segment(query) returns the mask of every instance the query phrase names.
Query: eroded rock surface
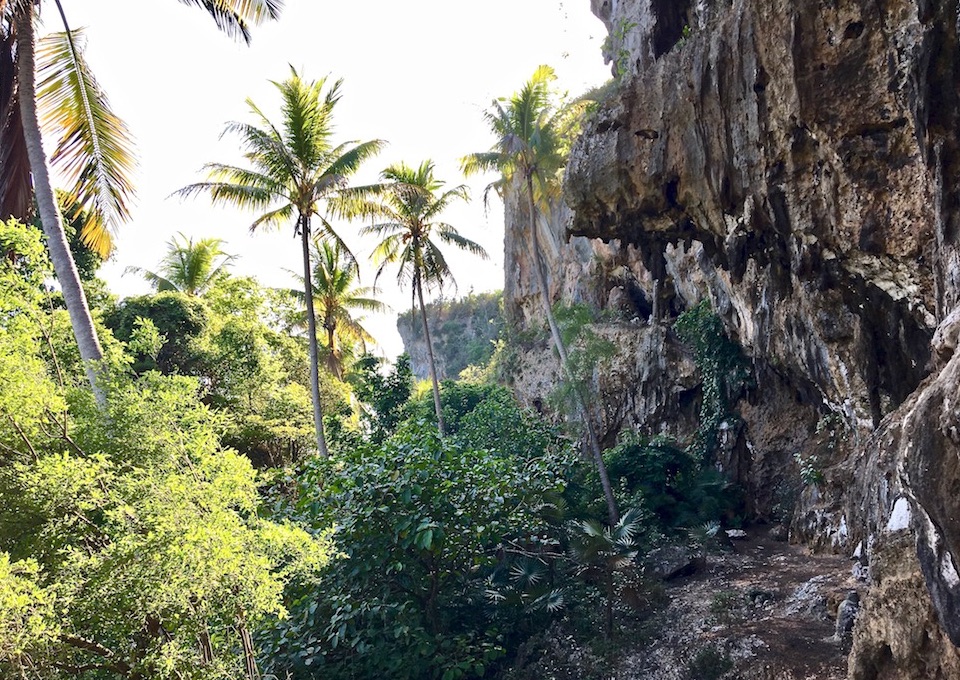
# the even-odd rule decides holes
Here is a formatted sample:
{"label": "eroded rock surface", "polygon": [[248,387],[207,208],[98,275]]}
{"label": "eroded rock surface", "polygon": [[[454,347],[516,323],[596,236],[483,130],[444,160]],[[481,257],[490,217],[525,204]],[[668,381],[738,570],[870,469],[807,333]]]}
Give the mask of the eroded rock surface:
{"label": "eroded rock surface", "polygon": [[[623,317],[621,365],[629,367],[596,391],[629,406],[597,406],[608,440],[620,429],[688,434],[697,380],[685,375],[690,359],[665,327],[678,312],[708,298],[752,363],[755,385],[743,392],[737,411],[743,421],[720,464],[746,488],[753,515],[769,520],[789,511],[792,537],[820,550],[857,556],[853,568],[865,586],[849,666],[849,678],[960,678],[960,407],[960,310],[960,158],[957,135],[960,128],[958,6],[942,0],[591,0],[610,34],[605,51],[619,82],[575,146],[564,187],[570,209],[557,209],[546,226],[553,299],[590,301]],[[507,305],[521,321],[534,324],[539,314],[524,245],[525,216],[508,201]]]}

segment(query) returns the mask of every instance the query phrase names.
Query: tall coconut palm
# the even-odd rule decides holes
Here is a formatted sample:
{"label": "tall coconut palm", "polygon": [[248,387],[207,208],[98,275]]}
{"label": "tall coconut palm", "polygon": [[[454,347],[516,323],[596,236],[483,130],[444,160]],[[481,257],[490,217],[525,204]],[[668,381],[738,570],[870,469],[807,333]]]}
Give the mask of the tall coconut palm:
{"label": "tall coconut palm", "polygon": [[178,291],[191,296],[202,295],[230,265],[235,258],[222,250],[223,240],[218,238],[204,238],[194,242],[193,238],[186,237],[183,233],[178,233],[167,244],[168,252],[161,261],[157,273],[138,267],[127,267],[125,273],[141,274],[157,291]]}
{"label": "tall coconut palm", "polygon": [[441,436],[445,434],[435,362],[424,301],[424,289],[442,291],[445,284],[455,282],[447,261],[439,247],[440,243],[454,246],[485,258],[487,253],[480,245],[460,235],[452,225],[439,220],[442,213],[454,200],[468,200],[467,188],[462,185],[443,191],[444,183],[434,177],[434,164],[428,160],[415,169],[402,163],[391,166],[380,175],[387,185],[377,212],[388,221],[362,228],[361,234],[372,234],[382,239],[372,254],[378,264],[377,279],[388,265],[398,264],[397,282],[403,287],[410,284],[413,310],[419,308],[429,360],[435,409]]}
{"label": "tall coconut palm", "polygon": [[[0,169],[0,207],[25,220],[31,207],[29,184],[32,178],[32,186],[51,258],[91,386],[100,401],[103,397],[96,383],[96,364],[103,355],[76,269],[68,247],[61,216],[57,208],[41,136],[41,123],[60,132],[52,162],[59,163],[66,176],[77,184],[71,192],[92,217],[80,236],[102,255],[108,254],[111,246],[110,232],[128,216],[127,205],[133,191],[130,176],[134,162],[132,148],[125,126],[110,110],[106,97],[84,61],[76,41],[77,33],[69,28],[59,0],[54,0],[66,30],[45,40],[38,54],[35,42],[35,18],[39,0],[0,0]],[[249,40],[249,26],[278,16],[282,0],[180,0],[207,10],[224,32]],[[36,79],[39,56],[41,82],[38,89]]]}
{"label": "tall coconut palm", "polygon": [[349,181],[365,160],[378,153],[384,144],[381,140],[332,144],[332,113],[340,97],[341,80],[326,88],[326,79],[306,81],[292,69],[291,77],[275,84],[282,99],[280,127],[274,126],[250,99],[247,103],[260,126],[243,123],[230,123],[224,132],[239,135],[248,167],[213,163],[206,165],[207,181],[189,185],[177,193],[184,197],[207,192],[215,204],[237,206],[262,213],[251,224],[251,231],[293,224],[295,234],[301,238],[304,278],[304,300],[306,304],[314,416],[318,448],[322,456],[328,455],[323,429],[319,387],[318,350],[310,255],[315,217],[320,238],[331,240],[349,252],[329,221],[333,217],[349,217],[373,187],[349,187]]}
{"label": "tall coconut palm", "polygon": [[587,409],[584,396],[570,365],[568,354],[553,311],[539,233],[540,224],[550,209],[550,204],[560,193],[560,175],[566,161],[570,111],[558,106],[551,90],[551,83],[556,77],[549,66],[540,66],[521,90],[505,100],[495,100],[484,116],[496,140],[490,151],[471,154],[462,159],[462,170],[468,175],[486,171],[499,172],[500,178],[488,187],[501,194],[508,185],[515,187],[525,201],[532,258],[545,314],[562,369],[573,387],[606,498],[611,525],[617,525],[619,513],[609,480],[594,425]]}
{"label": "tall coconut palm", "polygon": [[[326,361],[328,370],[339,379],[343,379],[344,371],[345,348],[358,343],[365,344],[374,342],[373,338],[361,324],[361,320],[353,315],[355,310],[378,312],[387,311],[387,305],[373,298],[371,288],[358,286],[358,269],[354,260],[339,244],[315,240],[312,248],[314,304],[318,322],[326,333]],[[293,321],[294,327],[306,328],[307,316],[305,308]],[[301,289],[288,291],[291,296],[303,303],[305,298],[302,284]],[[298,280],[302,281],[302,276],[296,275]]]}

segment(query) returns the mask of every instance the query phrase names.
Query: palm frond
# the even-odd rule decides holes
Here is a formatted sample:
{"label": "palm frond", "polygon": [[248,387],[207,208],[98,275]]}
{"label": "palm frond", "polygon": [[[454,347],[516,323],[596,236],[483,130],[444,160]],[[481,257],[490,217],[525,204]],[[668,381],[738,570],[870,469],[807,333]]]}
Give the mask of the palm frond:
{"label": "palm frond", "polygon": [[489,255],[481,245],[460,235],[452,226],[445,224],[440,224],[437,231],[439,239],[445,243],[448,243],[479,257],[484,260],[489,259]]}
{"label": "palm frond", "polygon": [[269,211],[256,218],[248,229],[252,233],[262,228],[267,230],[284,226],[293,222],[296,211],[292,204],[288,203],[280,207]]}
{"label": "palm frond", "polygon": [[132,177],[136,164],[132,138],[125,124],[111,109],[106,96],[87,65],[78,44],[83,34],[77,31],[49,34],[40,40],[37,51],[39,84],[37,97],[41,123],[45,130],[56,131],[56,147],[50,162],[75,186],[71,191],[75,201],[89,213],[90,221],[82,228],[80,236],[84,243],[103,257],[108,257],[112,249],[113,235],[120,224],[130,219],[130,204],[134,195]]}
{"label": "palm frond", "polygon": [[153,288],[159,292],[168,291],[175,291],[180,290],[173,282],[159,274],[143,268],[134,266],[129,266],[124,269],[123,274],[136,274],[142,276]]}
{"label": "palm frond", "polygon": [[219,29],[231,37],[238,38],[249,44],[251,38],[249,27],[259,25],[265,21],[277,19],[283,6],[283,0],[179,0],[184,4],[197,7],[208,12],[214,20]]}

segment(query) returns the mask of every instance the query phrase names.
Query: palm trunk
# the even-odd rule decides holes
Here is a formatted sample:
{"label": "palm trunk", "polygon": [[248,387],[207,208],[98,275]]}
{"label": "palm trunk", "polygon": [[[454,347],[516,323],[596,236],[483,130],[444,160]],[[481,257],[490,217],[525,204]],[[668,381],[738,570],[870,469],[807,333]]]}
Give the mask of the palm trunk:
{"label": "palm trunk", "polygon": [[327,333],[329,357],[327,363],[330,370],[338,379],[343,380],[343,373],[340,361],[336,354],[335,343],[336,335],[335,328],[330,326],[329,324],[325,324],[325,329]]}
{"label": "palm trunk", "polygon": [[598,472],[608,508],[610,526],[616,525],[619,520],[619,514],[593,422],[587,409],[581,387],[570,366],[567,353],[552,308],[545,267],[539,242],[537,214],[533,197],[533,176],[527,176],[527,192],[534,264],[540,289],[542,301],[553,341],[559,356],[563,371],[570,382],[580,415],[587,429],[588,441]]}
{"label": "palm trunk", "polygon": [[308,342],[311,366],[310,375],[316,437],[319,452],[325,459],[329,455],[324,435],[319,387],[319,366],[317,332],[312,289],[309,238],[310,225],[308,216],[301,214],[300,219],[304,269],[304,290],[307,310],[308,330]]}
{"label": "palm trunk", "polygon": [[428,326],[427,316],[420,283],[417,279],[414,283],[414,285],[418,298],[423,326],[429,362],[434,402],[437,417],[439,433],[441,437],[445,436],[445,425],[443,420],[439,389],[433,348]]}
{"label": "palm trunk", "polygon": [[88,380],[99,404],[103,404],[105,400],[102,390],[97,383],[99,361],[104,358],[75,264],[70,253],[60,214],[50,180],[46,157],[43,148],[36,106],[35,63],[34,54],[33,2],[28,2],[16,18],[18,76],[18,92],[22,122],[37,203],[51,261],[58,279]]}

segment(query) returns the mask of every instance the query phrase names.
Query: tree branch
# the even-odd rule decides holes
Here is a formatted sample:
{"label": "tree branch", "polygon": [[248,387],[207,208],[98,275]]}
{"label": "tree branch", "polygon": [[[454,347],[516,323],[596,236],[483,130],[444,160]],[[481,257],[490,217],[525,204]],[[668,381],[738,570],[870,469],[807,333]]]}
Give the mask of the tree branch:
{"label": "tree branch", "polygon": [[89,652],[104,659],[108,660],[109,664],[104,664],[96,667],[106,670],[109,670],[127,676],[131,670],[130,665],[122,660],[116,658],[116,654],[110,649],[95,641],[77,636],[66,634],[61,634],[58,639],[65,644],[78,649]]}
{"label": "tree branch", "polygon": [[33,456],[35,460],[39,461],[39,456],[28,438],[15,419],[10,414],[6,414],[8,419],[15,429]]}

